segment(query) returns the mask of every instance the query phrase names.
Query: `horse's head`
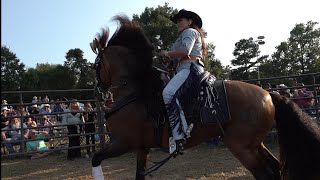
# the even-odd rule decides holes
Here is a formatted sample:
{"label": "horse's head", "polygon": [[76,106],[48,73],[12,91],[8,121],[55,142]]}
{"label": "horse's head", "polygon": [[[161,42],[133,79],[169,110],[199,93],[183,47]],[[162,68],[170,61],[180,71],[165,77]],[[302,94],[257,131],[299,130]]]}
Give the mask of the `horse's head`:
{"label": "horse's head", "polygon": [[121,89],[128,90],[131,88],[138,88],[147,71],[151,70],[152,62],[152,46],[151,44],[139,26],[134,22],[129,20],[129,18],[125,16],[116,16],[112,19],[119,21],[120,25],[115,33],[109,41],[106,47],[109,35],[109,29],[102,29],[102,31],[90,44],[92,51],[98,55],[95,62],[97,83],[96,89],[100,96],[101,100],[106,100],[111,93],[111,91],[114,95],[124,86],[128,86]]}
{"label": "horse's head", "polygon": [[99,101],[107,101],[105,100],[110,99],[110,95],[109,90],[111,85],[110,82],[110,76],[101,76],[101,70],[102,72],[101,66],[103,66],[104,71],[109,72],[105,70],[107,70],[108,69],[107,65],[103,65],[102,63],[103,59],[103,54],[105,47],[105,45],[108,39],[109,35],[109,30],[107,29],[102,29],[101,33],[97,35],[99,39],[95,38],[90,44],[90,46],[92,50],[97,56],[95,60],[96,77],[96,81],[95,94]]}

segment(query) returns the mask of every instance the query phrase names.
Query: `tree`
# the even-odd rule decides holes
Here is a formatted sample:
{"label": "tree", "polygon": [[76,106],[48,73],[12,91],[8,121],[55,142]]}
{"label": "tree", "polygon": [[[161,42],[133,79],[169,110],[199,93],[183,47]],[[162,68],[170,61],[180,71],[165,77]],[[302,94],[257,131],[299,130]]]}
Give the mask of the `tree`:
{"label": "tree", "polygon": [[305,73],[316,72],[312,70],[315,70],[319,71],[320,67],[316,68],[315,66],[317,61],[319,61],[320,57],[320,28],[315,29],[315,25],[320,23],[310,21],[305,24],[301,23],[296,25],[290,33],[290,37],[288,41],[289,52],[291,56],[290,59],[292,60],[291,64],[294,71],[304,74]]}
{"label": "tree", "polygon": [[310,21],[305,24],[301,23],[296,25],[290,33],[290,36],[286,42],[281,42],[280,45],[276,46],[276,52],[273,53],[270,60],[268,60],[268,67],[267,71],[272,72],[272,76],[278,76],[297,75],[307,73],[312,73],[319,72],[320,66],[319,67],[320,55],[320,28],[314,28],[319,23]]}
{"label": "tree", "polygon": [[5,46],[1,46],[1,90],[4,91],[11,91],[20,90],[21,88],[21,81],[23,76],[25,72],[25,65],[22,63],[20,61],[14,53],[10,51],[10,49]]}
{"label": "tree", "polygon": [[238,66],[238,68],[234,69],[232,73],[231,74],[232,79],[249,79],[249,69],[255,65],[258,61],[256,61],[252,62],[251,60],[256,57],[258,57],[260,53],[258,44],[254,42],[252,38],[248,38],[250,39],[242,39],[238,42],[235,44],[235,48],[233,52],[234,57],[236,58],[231,61],[232,66]]}
{"label": "tree", "polygon": [[150,8],[146,7],[144,11],[141,15],[134,14],[133,16],[133,20],[138,22],[144,31],[156,50],[159,50],[160,48],[164,50],[168,50],[174,42],[178,36],[180,34],[176,31],[173,30],[176,29],[176,25],[170,21],[170,17],[178,12],[178,10],[168,6],[168,3],[165,3],[164,7],[159,5],[157,8]]}
{"label": "tree", "polygon": [[93,67],[93,64],[89,62],[88,61],[87,59],[83,58],[83,52],[80,48],[76,48],[74,49],[70,49],[66,54],[66,61],[64,62],[64,66],[70,69],[72,73],[71,74],[75,80],[75,88],[92,88],[94,87],[95,77],[95,70],[91,67]]}
{"label": "tree", "polygon": [[215,49],[215,47],[213,43],[208,43],[207,46],[207,57],[205,61],[205,66],[206,70],[215,75],[217,79],[223,78],[224,73],[222,64],[220,60],[216,58],[214,53]]}

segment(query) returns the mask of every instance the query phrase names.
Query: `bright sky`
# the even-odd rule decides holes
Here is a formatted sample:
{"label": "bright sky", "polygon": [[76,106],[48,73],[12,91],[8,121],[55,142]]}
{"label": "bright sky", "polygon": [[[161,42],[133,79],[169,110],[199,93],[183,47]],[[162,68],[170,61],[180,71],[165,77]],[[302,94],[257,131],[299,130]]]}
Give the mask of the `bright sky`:
{"label": "bright sky", "polygon": [[265,45],[260,46],[261,55],[271,55],[275,50],[275,46],[288,39],[291,31],[297,23],[306,23],[310,20],[320,22],[320,0],[215,0],[195,0],[80,0],[1,0],[1,44],[6,46],[28,67],[35,67],[37,63],[62,64],[65,60],[65,56],[69,49],[79,48],[84,51],[84,57],[93,63],[95,55],[90,49],[89,44],[102,27],[109,26],[113,33],[117,25],[109,20],[115,15],[122,13],[126,13],[130,18],[134,14],[140,15],[146,7],[152,7],[163,6],[167,1],[170,7],[191,10],[199,14],[203,21],[203,27],[208,33],[206,43],[213,43],[216,47],[215,53],[217,58],[220,59],[223,65],[229,65],[233,57],[232,53],[235,47],[235,43],[244,38],[256,37],[261,35],[265,36]]}

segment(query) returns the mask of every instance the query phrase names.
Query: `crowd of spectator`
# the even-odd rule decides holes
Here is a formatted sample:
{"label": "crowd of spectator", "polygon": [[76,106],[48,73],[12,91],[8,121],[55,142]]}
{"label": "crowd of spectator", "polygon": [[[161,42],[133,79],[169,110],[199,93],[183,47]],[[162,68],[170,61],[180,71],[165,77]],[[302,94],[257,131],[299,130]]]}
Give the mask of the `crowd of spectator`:
{"label": "crowd of spectator", "polygon": [[316,115],[317,111],[318,108],[318,113],[320,113],[319,108],[320,101],[319,97],[320,95],[320,87],[316,87],[315,91],[312,91],[306,87],[303,83],[294,83],[292,87],[288,87],[287,85],[283,84],[276,85],[274,86],[267,82],[263,88],[271,92],[274,92],[286,97],[290,98],[300,107],[306,112],[312,116]]}
{"label": "crowd of spectator", "polygon": [[[31,105],[26,107],[18,106],[15,108],[9,105],[6,100],[2,100],[1,123],[1,134],[2,146],[7,150],[9,154],[17,153],[14,146],[19,146],[19,153],[24,149],[28,152],[35,152],[27,154],[32,157],[31,159],[43,157],[49,154],[49,149],[54,149],[53,140],[51,137],[55,136],[55,127],[60,127],[57,129],[62,129],[69,135],[79,135],[77,136],[68,136],[68,143],[69,147],[80,146],[80,138],[83,133],[94,133],[83,137],[86,139],[86,145],[95,144],[96,140],[94,134],[96,130],[95,119],[96,121],[96,112],[91,112],[94,110],[90,102],[86,102],[85,104],[80,103],[75,99],[71,100],[71,102],[61,102],[64,101],[69,101],[65,98],[61,100],[57,98],[56,102],[52,100],[50,101],[48,95],[43,98],[34,96],[31,101]],[[67,158],[68,160],[72,160],[77,157],[81,157],[81,148],[72,148],[68,149]],[[91,156],[91,152],[95,152],[95,147],[88,146],[86,157]],[[90,124],[82,124],[86,122],[93,122]],[[18,145],[24,144],[23,148]],[[26,142],[21,143],[22,139]]]}
{"label": "crowd of spectator", "polygon": [[[31,158],[38,158],[43,157],[49,154],[48,150],[54,148],[53,141],[50,137],[55,136],[53,126],[59,124],[64,125],[66,132],[68,135],[68,143],[69,147],[80,146],[80,138],[84,132],[85,134],[86,145],[94,145],[97,139],[95,135],[96,127],[95,123],[96,117],[93,106],[89,101],[84,104],[80,103],[74,98],[70,103],[67,98],[57,99],[56,101],[50,100],[47,95],[43,98],[35,96],[32,99],[30,106],[18,106],[14,109],[13,106],[9,106],[7,100],[2,100],[1,113],[1,135],[2,145],[5,147],[9,154],[16,152],[13,146],[21,143],[21,141],[26,140],[24,148],[20,147],[19,152],[23,149],[33,152]],[[312,91],[307,88],[303,83],[295,83],[290,87],[284,84],[272,85],[270,83],[266,83],[263,88],[270,92],[274,92],[292,99],[295,103],[311,115],[316,115],[316,110],[320,114],[319,106],[320,104],[320,87],[315,87],[316,89]],[[69,160],[73,160],[74,158],[81,157],[81,148],[72,148],[68,149],[67,158]],[[90,157],[91,153],[95,152],[95,146],[86,146],[86,157]],[[112,138],[111,134],[108,135]]]}

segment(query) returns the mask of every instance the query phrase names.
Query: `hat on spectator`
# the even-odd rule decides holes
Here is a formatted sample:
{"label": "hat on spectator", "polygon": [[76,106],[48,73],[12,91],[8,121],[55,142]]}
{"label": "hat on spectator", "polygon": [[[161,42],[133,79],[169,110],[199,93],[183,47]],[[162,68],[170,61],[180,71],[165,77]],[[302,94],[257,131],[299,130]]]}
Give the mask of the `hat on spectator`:
{"label": "hat on spectator", "polygon": [[5,107],[2,107],[2,111],[8,111],[9,110],[7,106],[3,106]]}
{"label": "hat on spectator", "polygon": [[284,84],[280,84],[279,87],[281,88],[285,88],[288,87]]}
{"label": "hat on spectator", "polygon": [[32,107],[37,107],[37,104],[33,104]]}
{"label": "hat on spectator", "polygon": [[44,104],[44,107],[50,107],[50,105],[48,104]]}

